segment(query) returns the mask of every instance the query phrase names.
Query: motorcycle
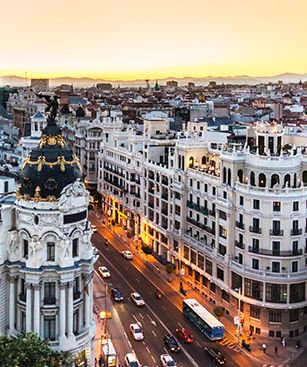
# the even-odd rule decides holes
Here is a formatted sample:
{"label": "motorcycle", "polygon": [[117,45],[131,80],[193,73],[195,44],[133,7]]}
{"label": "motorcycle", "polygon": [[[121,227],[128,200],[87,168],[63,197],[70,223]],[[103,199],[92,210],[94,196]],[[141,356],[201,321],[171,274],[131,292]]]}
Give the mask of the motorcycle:
{"label": "motorcycle", "polygon": [[155,294],[155,296],[159,299],[163,298],[162,297],[162,294],[158,289]]}
{"label": "motorcycle", "polygon": [[109,245],[109,241],[107,240],[105,240],[105,246],[108,246]]}

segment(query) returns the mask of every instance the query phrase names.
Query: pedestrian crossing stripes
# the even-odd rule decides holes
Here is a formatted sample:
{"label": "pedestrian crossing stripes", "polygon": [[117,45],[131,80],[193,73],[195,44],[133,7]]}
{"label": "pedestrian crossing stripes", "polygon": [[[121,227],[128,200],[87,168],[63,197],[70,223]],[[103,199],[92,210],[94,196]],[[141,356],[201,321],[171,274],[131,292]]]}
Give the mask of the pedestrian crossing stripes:
{"label": "pedestrian crossing stripes", "polygon": [[262,367],[290,367],[289,365],[279,364],[263,364]]}
{"label": "pedestrian crossing stripes", "polygon": [[230,339],[224,338],[223,340],[218,342],[219,344],[224,346],[236,352],[240,352],[240,348],[229,340]]}

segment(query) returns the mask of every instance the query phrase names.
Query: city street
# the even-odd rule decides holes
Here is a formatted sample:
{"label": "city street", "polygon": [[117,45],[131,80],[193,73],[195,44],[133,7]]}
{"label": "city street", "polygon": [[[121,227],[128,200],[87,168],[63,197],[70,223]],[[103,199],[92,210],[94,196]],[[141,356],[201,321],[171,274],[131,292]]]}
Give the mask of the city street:
{"label": "city street", "polygon": [[[226,338],[218,343],[209,342],[198,330],[183,317],[181,310],[182,297],[166,283],[162,281],[154,271],[146,266],[143,259],[139,255],[135,255],[133,261],[126,260],[119,252],[127,248],[126,244],[107,228],[101,226],[92,216],[91,221],[98,227],[98,232],[93,235],[92,240],[94,245],[99,251],[100,257],[96,265],[96,270],[101,266],[107,266],[111,273],[111,278],[107,279],[111,286],[118,287],[124,295],[124,302],[116,304],[115,307],[125,330],[125,335],[121,336],[128,338],[132,349],[135,353],[143,366],[155,366],[160,365],[160,355],[167,352],[163,343],[163,336],[169,333],[174,333],[176,328],[183,326],[190,330],[194,337],[193,345],[184,345],[180,343],[182,351],[172,356],[179,366],[202,366],[205,360],[207,366],[214,365],[204,353],[204,346],[217,347],[225,356],[228,364],[234,366],[248,366],[255,365],[255,361],[248,358]],[[134,341],[129,329],[129,325],[137,321],[142,323],[145,339],[138,342]],[[138,307],[130,302],[130,294],[133,290],[140,293],[147,304],[143,307]],[[161,300],[157,300],[155,293],[156,288],[160,288],[164,295]],[[111,242],[112,246],[105,247],[102,235]],[[101,302],[98,306],[103,309],[105,300],[101,297]],[[127,351],[118,350],[121,358]],[[95,284],[94,292],[97,292]]]}

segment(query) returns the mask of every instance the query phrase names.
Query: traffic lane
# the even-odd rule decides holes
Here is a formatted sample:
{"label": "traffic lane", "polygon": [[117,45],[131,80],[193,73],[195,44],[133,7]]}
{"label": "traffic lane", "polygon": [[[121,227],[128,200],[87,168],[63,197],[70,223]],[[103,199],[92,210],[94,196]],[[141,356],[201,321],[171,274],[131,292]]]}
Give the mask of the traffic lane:
{"label": "traffic lane", "polygon": [[[154,290],[152,286],[149,282],[146,284],[142,284],[141,278],[141,273],[128,261],[121,256],[120,256],[112,261],[113,259],[108,258],[100,259],[106,255],[101,253],[101,256],[98,262],[103,261],[104,264],[109,263],[107,265],[111,272],[111,278],[117,278],[117,283],[112,279],[112,285],[118,284],[122,285],[118,288],[122,288],[123,281],[128,287],[128,289],[138,291],[142,296],[146,303],[149,297],[151,297],[153,303],[157,301],[154,295]],[[156,324],[162,324],[161,332],[158,332],[161,336],[160,342],[163,346],[163,338],[165,334],[173,331],[166,330],[163,321],[156,315],[150,315],[151,319],[153,319]],[[193,358],[185,352],[178,354],[180,359],[177,358],[178,363],[181,362],[186,366],[190,366],[189,360]],[[149,348],[153,349],[157,349],[157,342],[154,338],[154,341]],[[155,355],[159,358],[162,353],[164,353],[164,350],[161,351],[160,346]],[[153,312],[151,308],[149,313],[147,310],[145,316],[143,311],[140,311],[144,318]],[[124,275],[121,270],[123,269],[127,270],[129,268]],[[134,312],[129,310],[129,305],[127,308],[127,312]],[[148,308],[148,305],[143,308],[145,309]]]}
{"label": "traffic lane", "polygon": [[[160,288],[164,293],[162,300],[157,302],[161,302],[164,298],[164,296],[170,297],[175,304],[177,308],[181,309],[182,302],[182,297],[175,291],[165,282],[144,265],[143,259],[136,255],[132,261],[133,265],[137,267],[140,272],[147,276],[153,281],[155,281],[154,286],[151,283],[151,288],[153,293],[155,292],[155,288]],[[202,347],[201,353],[203,354],[204,346],[215,347],[221,351],[225,355],[228,360],[232,361],[237,364],[237,361],[240,360],[240,365],[242,359],[245,360],[245,365],[253,365],[247,357],[240,355],[240,353],[235,353],[226,347],[219,345],[213,345],[209,340],[204,341],[205,337],[196,329],[196,333],[200,334],[200,339]],[[107,233],[108,229],[104,235],[109,237],[111,243],[116,245],[117,250],[120,251],[128,247],[113,233]],[[110,255],[107,254],[108,258],[112,258],[112,260],[117,261],[117,266],[123,267],[124,270],[126,267],[125,263],[129,262],[121,256],[117,257],[116,251],[110,251]],[[189,323],[188,323],[184,326],[190,329],[195,327]],[[161,311],[163,315],[168,307],[163,306]],[[199,355],[198,347],[197,350],[193,351],[195,354]],[[181,310],[180,310],[178,315],[182,316]],[[146,286],[145,293],[149,288]],[[141,291],[139,285],[137,290]],[[110,249],[114,246],[110,246],[109,245]],[[152,295],[147,294],[147,297]],[[145,294],[143,289],[142,292]],[[140,281],[137,277],[136,279]]]}

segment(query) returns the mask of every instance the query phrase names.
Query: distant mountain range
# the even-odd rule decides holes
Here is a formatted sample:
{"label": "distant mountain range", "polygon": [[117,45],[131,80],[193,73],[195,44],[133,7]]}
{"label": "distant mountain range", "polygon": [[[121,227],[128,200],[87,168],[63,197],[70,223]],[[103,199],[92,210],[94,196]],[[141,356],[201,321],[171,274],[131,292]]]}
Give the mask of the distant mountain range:
{"label": "distant mountain range", "polygon": [[[167,81],[174,80],[178,81],[179,85],[187,85],[187,83],[192,82],[197,86],[206,85],[213,80],[220,84],[222,83],[229,84],[254,84],[274,82],[281,80],[285,83],[304,81],[307,81],[307,73],[302,74],[292,73],[284,73],[272,76],[265,76],[255,77],[246,75],[230,76],[218,77],[214,76],[198,77],[199,78],[191,77],[185,77],[181,78],[173,77],[169,77],[161,79],[158,79],[158,83],[161,85],[165,84]],[[80,78],[68,77],[62,77],[58,78],[50,78],[50,88],[63,84],[71,84],[76,87],[88,87],[96,85],[98,83],[110,83],[114,86],[129,87],[145,86],[146,84],[144,80],[139,79],[130,81],[120,80],[111,80],[99,79],[84,77]],[[17,76],[0,76],[0,86],[5,86],[7,85],[15,87],[30,85],[30,79],[26,80],[25,78]],[[151,86],[155,85],[156,80],[154,79],[148,81]]]}

